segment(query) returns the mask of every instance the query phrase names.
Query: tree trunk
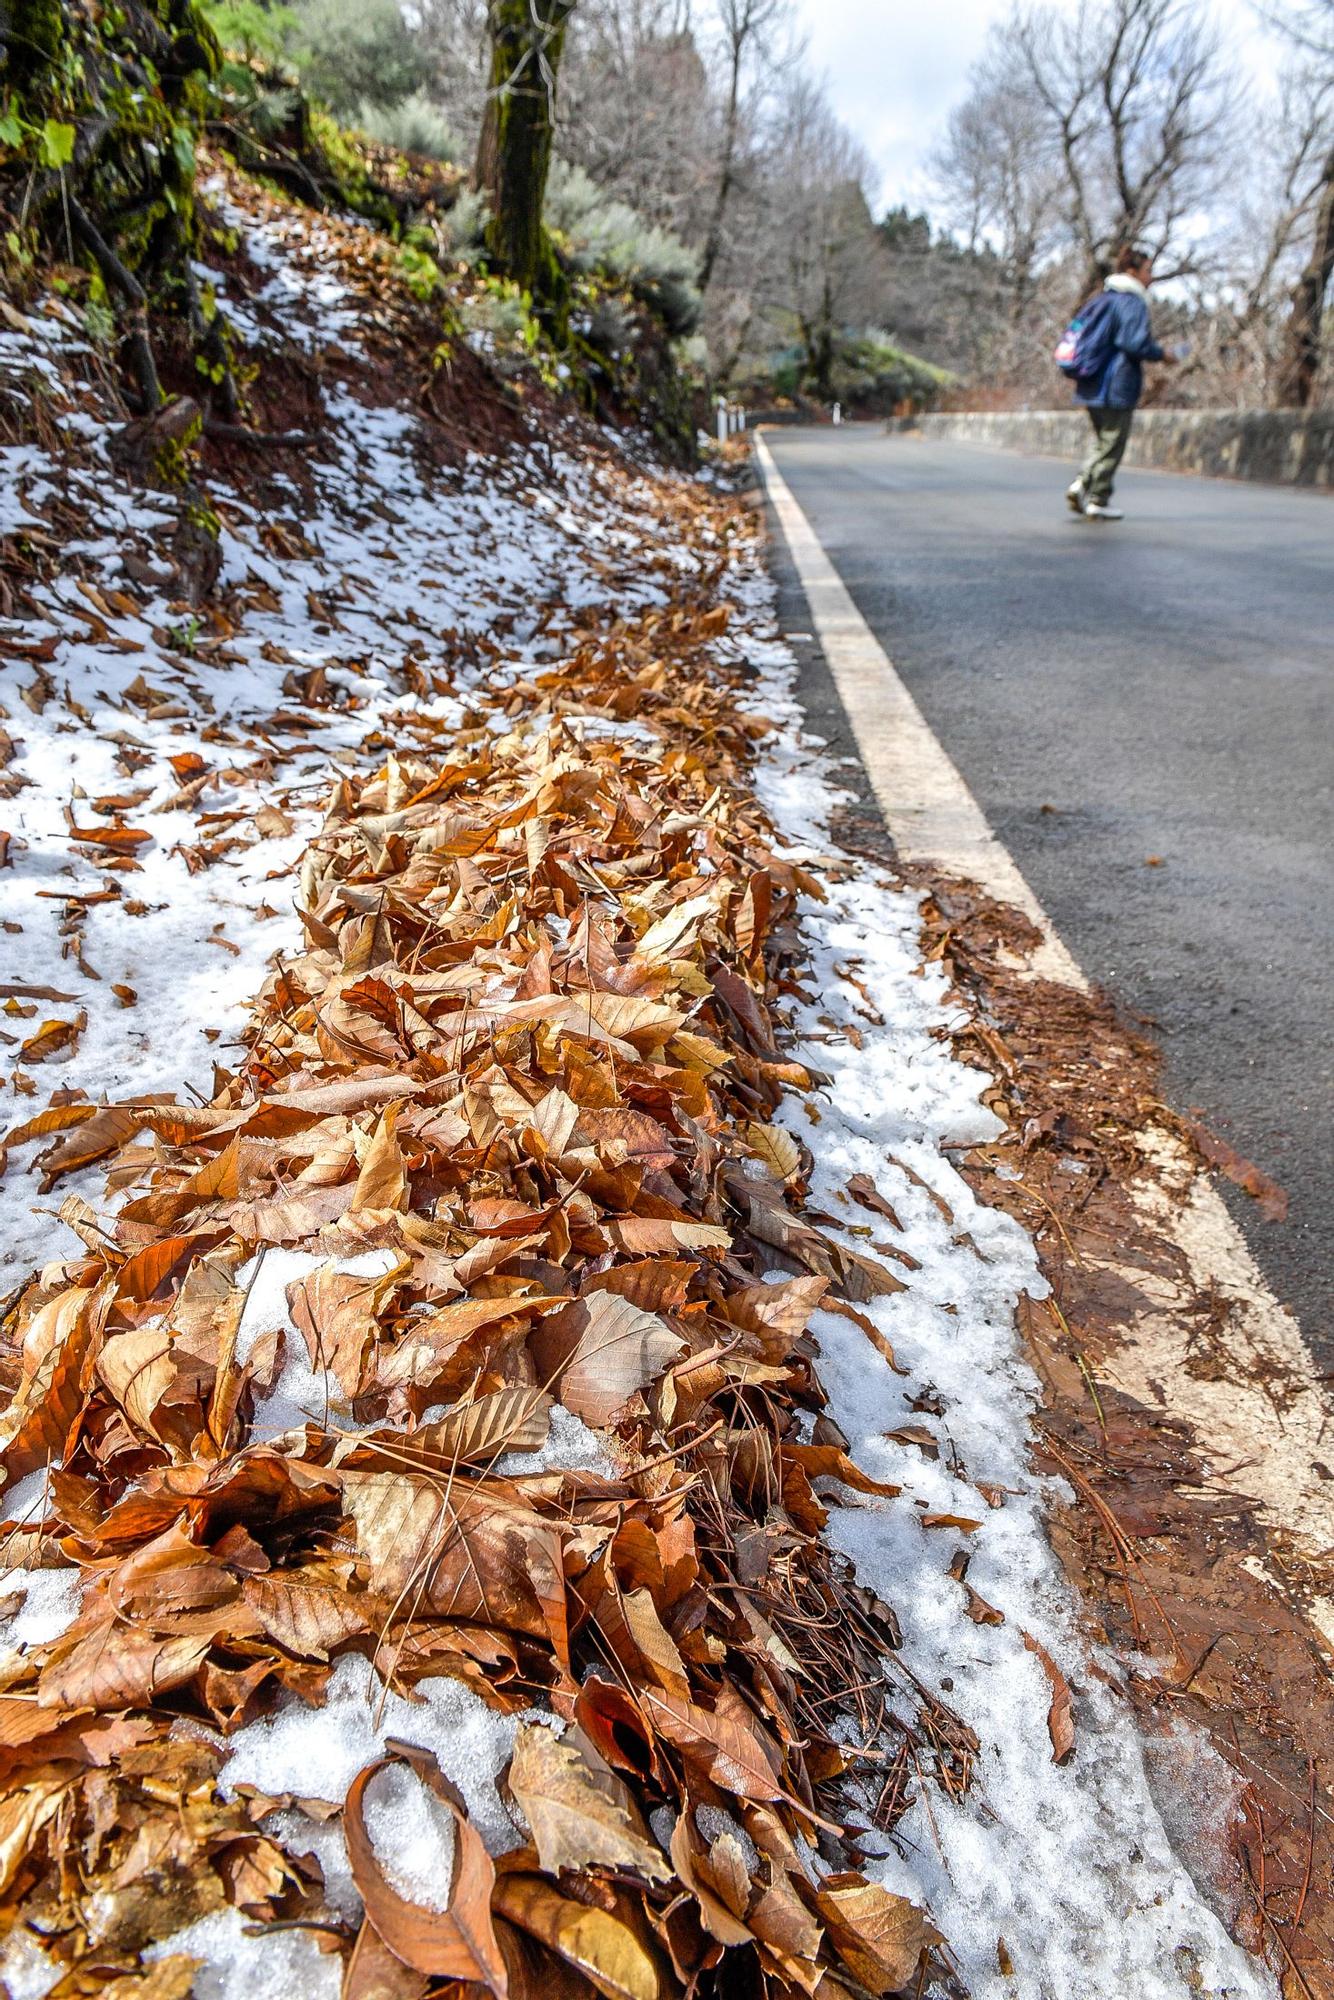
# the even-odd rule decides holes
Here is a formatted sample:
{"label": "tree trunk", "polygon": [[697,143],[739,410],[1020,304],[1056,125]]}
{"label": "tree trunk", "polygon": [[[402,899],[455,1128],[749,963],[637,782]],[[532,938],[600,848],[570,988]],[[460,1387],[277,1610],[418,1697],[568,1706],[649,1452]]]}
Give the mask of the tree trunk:
{"label": "tree trunk", "polygon": [[492,54],[489,91],[479,144],[475,176],[477,187],[487,196],[491,211],[486,240],[494,264],[549,310],[559,310],[564,289],[559,266],[543,224],[543,209],[552,149],[556,82],[566,23],[575,0],[490,0],[489,14]]}
{"label": "tree trunk", "polygon": [[740,74],[744,43],[734,39],[732,50],[728,101],[724,130],[724,141],[715,200],[697,280],[700,295],[707,293],[722,248],[724,220],[733,180],[739,112]]}
{"label": "tree trunk", "polygon": [[1289,319],[1276,388],[1276,402],[1279,407],[1308,408],[1313,398],[1320,365],[1325,297],[1334,271],[1334,148],[1324,165],[1311,254],[1292,291]]}
{"label": "tree trunk", "polygon": [[824,402],[833,402],[833,370],[835,346],[832,297],[830,283],[826,277],[822,290],[820,319],[806,334],[806,342],[809,371],[817,394]]}

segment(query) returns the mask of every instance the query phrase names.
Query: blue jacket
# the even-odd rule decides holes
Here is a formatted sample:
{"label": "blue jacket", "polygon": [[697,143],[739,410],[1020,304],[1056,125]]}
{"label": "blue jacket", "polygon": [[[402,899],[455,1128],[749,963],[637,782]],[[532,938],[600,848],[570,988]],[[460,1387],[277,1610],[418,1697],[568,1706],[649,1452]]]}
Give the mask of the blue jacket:
{"label": "blue jacket", "polygon": [[1142,393],[1142,363],[1146,360],[1163,360],[1165,351],[1152,338],[1148,306],[1142,289],[1131,280],[1112,277],[1104,289],[1111,294],[1114,319],[1113,344],[1106,363],[1097,375],[1077,379],[1074,395],[1076,403],[1093,408],[1134,409]]}

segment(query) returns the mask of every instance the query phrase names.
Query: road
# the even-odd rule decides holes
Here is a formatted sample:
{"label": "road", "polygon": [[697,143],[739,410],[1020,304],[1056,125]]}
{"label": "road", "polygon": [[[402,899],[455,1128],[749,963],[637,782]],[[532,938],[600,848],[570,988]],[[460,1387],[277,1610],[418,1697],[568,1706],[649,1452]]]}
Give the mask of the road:
{"label": "road", "polygon": [[[1334,1371],[1334,977],[1334,496],[1168,474],[1122,472],[1116,493],[1127,519],[1113,526],[1078,521],[1062,503],[1071,470],[1053,459],[851,426],[767,432],[779,468],[861,612],[1077,959],[1122,1005],[1154,1022],[1165,1053],[1167,1094],[1271,1173],[1289,1192],[1289,1220],[1265,1224],[1245,1195],[1226,1197],[1277,1297],[1294,1308],[1320,1367]],[[816,728],[849,749],[831,684],[805,641],[804,694]],[[781,616],[787,631],[810,632],[801,593],[776,537]]]}

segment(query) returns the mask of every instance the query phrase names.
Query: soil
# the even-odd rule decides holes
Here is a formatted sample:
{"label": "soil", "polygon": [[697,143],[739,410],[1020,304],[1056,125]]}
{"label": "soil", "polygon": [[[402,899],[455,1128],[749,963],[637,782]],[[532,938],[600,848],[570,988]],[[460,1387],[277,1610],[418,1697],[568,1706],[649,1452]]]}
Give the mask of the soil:
{"label": "soil", "polygon": [[[836,831],[842,845],[889,864],[922,891],[927,954],[942,961],[971,1017],[952,1038],[961,1054],[994,1077],[988,1099],[1007,1126],[1006,1138],[962,1163],[980,1198],[1009,1209],[1035,1240],[1052,1299],[1020,1302],[1021,1329],[1043,1389],[1035,1455],[1040,1466],[1066,1480],[1075,1500],[1052,1513],[1052,1540],[1085,1605],[1092,1639],[1110,1645],[1149,1743],[1149,1768],[1184,1860],[1235,1936],[1273,1964],[1287,2000],[1334,2000],[1334,1717],[1330,1663],[1303,1606],[1318,1583],[1310,1562],[1219,1477],[1187,1425],[1122,1393],[1106,1374],[1138,1313],[1161,1309],[1164,1295],[1198,1327],[1199,1367],[1228,1368],[1228,1300],[1198,1291],[1166,1219],[1155,1221],[1131,1195],[1151,1174],[1141,1136],[1152,1127],[1183,1134],[1159,1098],[1160,1055],[1150,1037],[1101,996],[1030,978],[1021,967],[1037,936],[1021,913],[993,903],[974,885],[900,866],[875,812],[849,808]],[[1196,1805],[1207,1786],[1179,1722],[1193,1723],[1237,1775],[1236,1811],[1208,1824]]]}

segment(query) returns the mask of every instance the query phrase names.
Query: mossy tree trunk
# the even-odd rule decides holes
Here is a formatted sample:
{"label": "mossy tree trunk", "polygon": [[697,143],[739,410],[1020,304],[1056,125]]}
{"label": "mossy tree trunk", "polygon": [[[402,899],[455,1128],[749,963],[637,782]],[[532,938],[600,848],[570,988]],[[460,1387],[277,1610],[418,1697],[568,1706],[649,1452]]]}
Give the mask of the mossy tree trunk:
{"label": "mossy tree trunk", "polygon": [[486,245],[496,266],[525,290],[548,315],[562,312],[565,290],[560,268],[542,219],[552,150],[556,84],[566,25],[575,0],[490,0],[489,15],[492,55],[489,92],[477,157],[476,182],[491,206]]}

